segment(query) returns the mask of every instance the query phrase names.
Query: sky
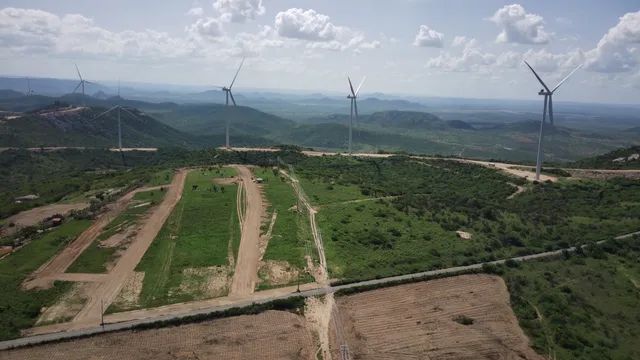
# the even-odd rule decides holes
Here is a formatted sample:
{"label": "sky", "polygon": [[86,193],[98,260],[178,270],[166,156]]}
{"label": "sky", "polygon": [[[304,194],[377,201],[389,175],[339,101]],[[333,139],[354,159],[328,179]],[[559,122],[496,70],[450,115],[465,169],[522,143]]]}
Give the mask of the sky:
{"label": "sky", "polygon": [[507,2],[491,0],[322,0],[197,0],[193,1],[121,0],[100,1],[92,0],[0,0],[0,75],[66,78],[75,78],[75,62],[87,79],[97,81],[124,81],[217,87],[229,83],[241,59],[247,58],[234,89],[251,88],[337,92],[348,90],[347,75],[357,84],[366,75],[361,94],[380,92],[390,94],[477,98],[536,99],[541,86],[522,60],[527,60],[551,88],[577,66],[583,65],[556,93],[556,100],[637,104],[640,98],[640,0],[576,0]]}

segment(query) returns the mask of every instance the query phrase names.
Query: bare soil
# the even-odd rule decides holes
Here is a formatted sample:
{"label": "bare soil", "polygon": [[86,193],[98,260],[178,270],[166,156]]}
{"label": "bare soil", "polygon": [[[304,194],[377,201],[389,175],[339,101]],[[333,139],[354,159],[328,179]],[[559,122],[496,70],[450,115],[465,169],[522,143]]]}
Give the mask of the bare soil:
{"label": "bare soil", "polygon": [[67,321],[73,318],[82,308],[86,300],[87,287],[91,286],[91,284],[83,283],[75,283],[68,292],[63,295],[56,303],[49,307],[41,309],[41,314],[36,323],[36,326],[60,322]]}
{"label": "bare soil", "polygon": [[263,198],[258,185],[252,179],[252,174],[249,168],[246,166],[237,165],[238,177],[242,182],[245,195],[245,209],[242,224],[241,238],[237,261],[235,265],[235,270],[230,291],[230,296],[245,296],[253,293],[258,279],[258,264],[260,260],[260,233],[261,223],[264,216],[265,208],[263,204]]}
{"label": "bare soil", "polygon": [[86,208],[89,203],[84,203],[62,204],[50,204],[23,211],[10,217],[5,220],[6,224],[14,223],[16,227],[7,227],[0,230],[0,235],[10,235],[19,229],[19,228],[36,225],[45,219],[54,215],[59,214],[63,215],[73,210],[80,210]]}
{"label": "bare soil", "polygon": [[[422,359],[544,359],[530,348],[528,339],[521,329],[509,303],[509,294],[502,278],[489,275],[465,275],[371,291],[336,299],[340,310],[342,327],[336,331],[344,336],[351,358],[364,359],[397,359],[401,358]],[[339,358],[339,347],[332,335],[332,350],[335,358]],[[472,319],[472,324],[464,325],[455,320],[461,317]]]}
{"label": "bare soil", "polygon": [[278,286],[290,284],[296,280],[298,273],[287,261],[265,260],[267,261],[261,261],[259,271],[261,279],[271,285]]}
{"label": "bare soil", "polygon": [[121,309],[132,309],[137,307],[139,302],[139,297],[142,290],[143,282],[145,274],[144,272],[134,272],[129,275],[124,284],[122,289],[116,298],[113,303],[116,306]]}
{"label": "bare soil", "polygon": [[178,290],[179,293],[195,295],[195,299],[204,299],[225,296],[228,294],[230,281],[230,270],[228,266],[210,266],[212,267],[194,268],[188,268],[183,270],[182,277],[182,281]]}
{"label": "bare soil", "polygon": [[54,360],[81,360],[90,359],[95,360],[132,359],[136,360],[239,359],[303,359],[310,360],[314,359],[315,346],[313,337],[306,325],[303,317],[292,313],[279,311],[268,311],[260,314],[221,319],[194,324],[148,330],[118,332],[71,341],[12,350],[0,353],[0,358],[8,360],[43,359]]}
{"label": "bare soil", "polygon": [[23,284],[24,289],[45,288],[50,288],[53,284],[52,278],[59,274],[64,273],[67,269],[95,239],[109,223],[123,211],[128,205],[135,194],[139,192],[149,190],[154,188],[141,188],[132,191],[123,196],[113,203],[107,206],[107,211],[101,214],[95,222],[66,247],[27,278]]}

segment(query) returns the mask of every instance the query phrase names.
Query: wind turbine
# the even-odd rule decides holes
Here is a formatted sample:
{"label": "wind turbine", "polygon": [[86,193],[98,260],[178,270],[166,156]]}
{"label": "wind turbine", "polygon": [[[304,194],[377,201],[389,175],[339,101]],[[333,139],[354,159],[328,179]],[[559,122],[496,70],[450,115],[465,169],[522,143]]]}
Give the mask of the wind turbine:
{"label": "wind turbine", "polygon": [[[226,100],[225,104],[228,108],[229,104],[229,98],[231,98],[234,107],[237,105],[233,96],[232,92],[232,88],[241,69],[246,58],[243,57],[239,66],[232,81],[228,87],[224,86],[222,88],[226,96]],[[229,118],[228,113],[226,117],[225,138],[225,145],[228,150],[230,148],[229,135]]]}
{"label": "wind turbine", "polygon": [[116,105],[96,116],[91,120],[96,120],[101,117],[115,110],[117,110],[118,132],[118,148],[121,153],[122,151],[122,139],[121,116],[121,111],[124,111],[134,117],[138,117],[138,115],[133,114],[133,113],[124,107],[120,105]]}
{"label": "wind turbine", "polygon": [[84,105],[85,98],[84,100],[85,95],[85,84],[96,84],[94,83],[83,79],[81,74],[78,68],[77,64],[74,64],[80,81],[73,91],[72,93],[76,93],[76,91],[80,88],[81,88],[83,97],[83,105]]}
{"label": "wind turbine", "polygon": [[547,113],[549,114],[550,124],[554,126],[553,113],[552,96],[559,87],[583,65],[579,65],[565,77],[551,90],[547,86],[527,61],[523,61],[529,68],[543,87],[538,93],[538,95],[544,96],[544,102],[543,115],[540,126],[539,140],[537,152],[536,169],[535,181],[539,181],[543,157],[542,145],[543,143],[543,131]]}
{"label": "wind turbine", "polygon": [[30,96],[34,93],[34,92],[31,87],[30,82],[30,78],[28,77],[26,78],[27,82],[27,94],[25,95]]}
{"label": "wind turbine", "polygon": [[346,97],[350,99],[351,105],[350,117],[349,128],[348,149],[348,153],[351,154],[352,152],[352,132],[354,113],[355,112],[356,121],[358,120],[357,97],[362,86],[366,78],[364,76],[359,85],[355,91],[351,80],[349,76],[348,79],[350,90],[350,94]]}

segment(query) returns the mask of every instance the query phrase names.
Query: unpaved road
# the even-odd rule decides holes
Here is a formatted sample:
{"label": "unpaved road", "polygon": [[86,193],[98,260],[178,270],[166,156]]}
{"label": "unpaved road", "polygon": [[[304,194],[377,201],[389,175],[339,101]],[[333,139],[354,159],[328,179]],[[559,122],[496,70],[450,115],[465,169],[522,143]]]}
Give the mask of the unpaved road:
{"label": "unpaved road", "polygon": [[118,295],[127,278],[133,271],[155,238],[173,209],[181,197],[188,170],[181,169],[176,173],[163,200],[145,220],[128,248],[108,274],[106,279],[97,286],[94,292],[89,294],[89,298],[83,309],[74,318],[73,323],[80,324],[99,324],[101,319],[102,311],[108,307]]}
{"label": "unpaved road", "polygon": [[[13,340],[0,342],[0,350],[58,340],[75,338],[110,331],[129,329],[139,325],[180,318],[223,311],[236,307],[241,307],[300,296],[306,297],[317,296],[322,296],[339,290],[401,282],[433,276],[455,275],[470,271],[481,270],[484,264],[502,265],[509,259],[503,259],[490,262],[422,272],[389,277],[336,286],[321,286],[316,283],[301,285],[301,293],[296,292],[296,287],[281,288],[257,292],[244,299],[219,298],[187,303],[168,305],[162,307],[118,313],[105,316],[105,327],[88,324],[72,328],[70,323],[66,323],[34,328],[27,332],[29,336]],[[574,252],[576,247],[569,248],[512,258],[509,260],[520,261],[526,261],[561,256],[565,251]],[[640,235],[640,231],[619,236],[615,239],[625,239]],[[602,239],[598,245],[607,241]]]}
{"label": "unpaved road", "polygon": [[[364,359],[501,359],[542,360],[543,358],[530,348],[528,339],[519,326],[518,321],[509,304],[509,293],[503,279],[493,275],[478,274],[458,276],[374,290],[338,298],[337,305],[341,311],[343,328],[341,332],[348,343],[351,358]],[[473,324],[463,325],[455,321],[460,315],[473,319]],[[340,359],[338,343],[333,338],[332,347],[334,358]]]}
{"label": "unpaved road", "polygon": [[[245,194],[244,215],[242,218],[242,225],[241,238],[238,255],[229,295],[231,297],[242,297],[253,293],[258,279],[258,269],[260,258],[260,232],[261,222],[264,215],[264,209],[263,200],[258,186],[252,179],[252,174],[250,169],[246,166],[237,165],[233,167],[238,171],[238,177],[242,182],[242,188]],[[236,206],[241,207],[240,202]]]}
{"label": "unpaved road", "polygon": [[43,288],[50,288],[53,284],[54,279],[57,275],[65,272],[73,263],[83,251],[87,248],[109,223],[119,215],[128,205],[133,197],[136,193],[155,189],[156,187],[141,188],[131,191],[120,198],[112,204],[107,205],[107,211],[100,215],[94,223],[54,257],[43,265],[26,279],[22,286],[26,289]]}

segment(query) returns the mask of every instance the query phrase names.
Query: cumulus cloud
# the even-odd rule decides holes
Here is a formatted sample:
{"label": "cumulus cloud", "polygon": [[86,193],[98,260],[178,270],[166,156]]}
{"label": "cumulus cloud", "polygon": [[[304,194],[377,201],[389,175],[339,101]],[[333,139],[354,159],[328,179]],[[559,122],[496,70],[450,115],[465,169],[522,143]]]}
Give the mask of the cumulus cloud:
{"label": "cumulus cloud", "polygon": [[443,47],[443,43],[444,35],[430,28],[426,25],[420,25],[418,32],[415,37],[413,44],[414,46],[425,47]]}
{"label": "cumulus cloud", "polygon": [[196,39],[214,40],[220,38],[224,34],[221,23],[218,19],[209,17],[207,18],[200,18],[194,23],[186,27],[185,30],[189,35]]}
{"label": "cumulus cloud", "polygon": [[192,49],[189,44],[180,39],[172,37],[165,33],[150,30],[113,32],[95,25],[93,20],[78,14],[68,14],[61,17],[51,13],[40,10],[13,8],[5,8],[0,10],[0,45],[4,50],[19,54],[38,52],[45,52],[50,55],[63,55],[110,56],[136,58],[149,56],[156,57],[173,57],[182,56],[191,53]]}
{"label": "cumulus cloud", "polygon": [[503,29],[495,40],[500,43],[540,44],[545,44],[549,42],[551,36],[544,28],[544,19],[540,16],[535,14],[527,13],[521,5],[516,4],[507,5],[497,11],[489,20],[493,22]]}
{"label": "cumulus cloud", "polygon": [[496,55],[491,53],[482,51],[477,45],[476,41],[467,41],[460,54],[452,54],[449,52],[442,52],[439,56],[429,59],[426,65],[427,68],[438,69],[450,72],[477,72],[486,70],[488,66],[496,63]]}
{"label": "cumulus cloud", "polygon": [[473,38],[469,38],[465,36],[456,36],[452,42],[451,46],[454,47],[458,47],[475,46],[477,45],[477,41]]}
{"label": "cumulus cloud", "polygon": [[265,14],[265,8],[262,3],[262,0],[216,0],[213,4],[214,9],[220,13],[220,20],[228,22],[235,22],[240,23],[245,22],[248,20],[253,20],[258,16]]}
{"label": "cumulus cloud", "polygon": [[322,49],[340,51],[348,49],[370,49],[379,48],[382,44],[378,41],[366,42],[363,34],[345,26],[341,26],[333,24],[329,16],[319,13],[312,9],[289,8],[288,10],[279,12],[275,18],[275,30],[279,36],[286,38],[307,41],[306,47],[310,49]]}
{"label": "cumulus cloud", "polygon": [[586,53],[586,68],[593,71],[610,73],[617,72],[624,72],[632,70],[640,63],[640,11],[632,13],[628,13],[621,17],[617,25],[613,27],[601,38],[596,47]]}

